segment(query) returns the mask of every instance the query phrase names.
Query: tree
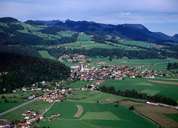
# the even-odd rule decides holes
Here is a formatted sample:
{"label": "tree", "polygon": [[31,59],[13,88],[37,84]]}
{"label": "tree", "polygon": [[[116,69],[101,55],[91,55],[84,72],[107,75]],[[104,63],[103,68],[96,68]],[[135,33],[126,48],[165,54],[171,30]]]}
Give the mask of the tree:
{"label": "tree", "polygon": [[112,61],[112,57],[110,55],[109,57],[109,61]]}
{"label": "tree", "polygon": [[133,111],[135,109],[134,106],[130,106],[129,109],[129,110]]}

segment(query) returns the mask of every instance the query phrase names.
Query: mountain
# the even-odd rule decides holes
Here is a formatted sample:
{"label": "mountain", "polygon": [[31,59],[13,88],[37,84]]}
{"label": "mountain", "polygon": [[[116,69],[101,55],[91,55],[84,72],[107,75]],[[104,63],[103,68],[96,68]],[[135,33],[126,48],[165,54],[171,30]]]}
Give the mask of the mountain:
{"label": "mountain", "polygon": [[149,30],[144,26],[140,24],[124,24],[118,25],[102,24],[93,22],[81,21],[76,21],[66,20],[65,22],[57,21],[29,21],[25,22],[33,25],[36,25],[40,23],[40,25],[47,25],[48,27],[43,30],[42,31],[42,32],[50,34],[53,33],[53,34],[58,32],[62,30],[69,30],[79,32],[84,32],[88,34],[95,35],[101,35],[105,36],[106,35],[119,36],[119,37],[128,39],[142,41],[146,41],[156,43],[175,42],[177,41],[172,37],[160,32],[152,32]]}
{"label": "mountain", "polygon": [[5,18],[0,18],[0,22],[8,23],[17,22],[18,22],[18,20],[14,18],[8,17],[3,17]]}
{"label": "mountain", "polygon": [[173,37],[173,39],[177,41],[178,43],[178,34],[175,34]]}
{"label": "mountain", "polygon": [[178,34],[176,34],[172,37],[177,38],[178,38]]}
{"label": "mountain", "polygon": [[[118,37],[122,39],[141,41],[145,41],[153,43],[158,43],[162,44],[167,43],[173,43],[178,42],[177,38],[176,37],[172,37],[160,32],[152,32],[144,26],[140,24],[123,24],[119,25],[103,24],[93,22],[83,21],[75,21],[67,20],[64,22],[58,20],[46,21],[35,21],[31,20],[24,22],[19,21],[16,19],[8,17],[4,17],[6,18],[0,18],[0,44],[17,44],[34,45],[59,44],[75,42],[77,40],[78,34],[79,32],[83,32],[94,37],[94,38],[99,37],[103,39],[104,40],[106,40],[107,36]],[[59,33],[65,31],[72,31],[73,32],[70,36],[63,34]]]}

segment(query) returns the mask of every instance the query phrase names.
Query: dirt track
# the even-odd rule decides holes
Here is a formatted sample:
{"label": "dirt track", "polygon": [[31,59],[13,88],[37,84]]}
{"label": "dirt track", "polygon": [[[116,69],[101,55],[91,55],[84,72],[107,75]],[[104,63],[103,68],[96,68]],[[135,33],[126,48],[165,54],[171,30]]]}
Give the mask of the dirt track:
{"label": "dirt track", "polygon": [[77,105],[77,111],[74,116],[74,117],[79,118],[82,114],[84,111],[82,106],[81,105]]}
{"label": "dirt track", "polygon": [[153,80],[149,80],[149,82],[162,84],[177,85],[178,87],[178,82],[165,81]]}

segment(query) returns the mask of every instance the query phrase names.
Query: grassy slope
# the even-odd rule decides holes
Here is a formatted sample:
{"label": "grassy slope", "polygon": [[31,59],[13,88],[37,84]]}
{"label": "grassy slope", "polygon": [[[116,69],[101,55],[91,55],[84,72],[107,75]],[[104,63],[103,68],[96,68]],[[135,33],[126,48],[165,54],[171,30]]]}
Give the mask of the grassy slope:
{"label": "grassy slope", "polygon": [[38,51],[41,57],[47,59],[56,60],[56,58],[52,56],[48,53],[49,52],[45,50],[42,50]]}

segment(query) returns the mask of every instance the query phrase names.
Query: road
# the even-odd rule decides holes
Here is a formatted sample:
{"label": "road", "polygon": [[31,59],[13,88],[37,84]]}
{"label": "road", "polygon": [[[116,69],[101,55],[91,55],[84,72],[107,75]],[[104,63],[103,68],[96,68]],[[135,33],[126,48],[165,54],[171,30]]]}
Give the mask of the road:
{"label": "road", "polygon": [[52,108],[55,103],[54,101],[42,114],[42,115],[46,115],[44,114],[46,113]]}
{"label": "road", "polygon": [[0,116],[2,116],[10,112],[17,110],[17,109],[22,107],[37,100],[40,98],[38,97],[36,98],[34,98],[34,99],[21,104],[8,110],[1,113],[0,112]]}

